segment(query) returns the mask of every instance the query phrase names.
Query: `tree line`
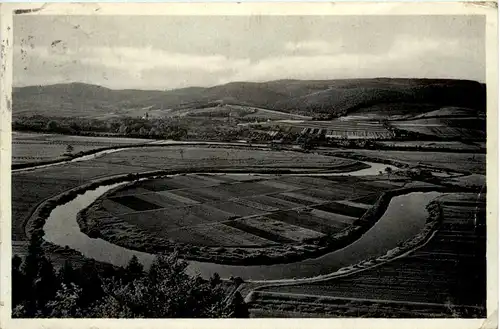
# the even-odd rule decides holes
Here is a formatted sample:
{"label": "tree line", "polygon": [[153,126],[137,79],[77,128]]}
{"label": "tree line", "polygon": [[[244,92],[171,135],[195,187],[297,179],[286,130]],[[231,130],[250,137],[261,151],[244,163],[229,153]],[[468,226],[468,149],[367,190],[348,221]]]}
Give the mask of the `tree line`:
{"label": "tree line", "polygon": [[73,135],[96,136],[127,137],[157,139],[188,140],[206,140],[229,141],[240,139],[251,139],[263,141],[270,138],[267,133],[252,131],[249,127],[239,126],[237,121],[217,118],[197,117],[171,118],[137,118],[129,117],[111,118],[106,120],[83,118],[49,117],[36,115],[36,116],[17,117],[13,119],[12,127],[13,131],[24,131]]}
{"label": "tree line", "polygon": [[48,133],[54,133],[74,135],[123,136],[133,137],[150,138],[180,139],[186,136],[188,128],[178,120],[158,119],[147,119],[127,117],[121,118],[113,118],[105,120],[86,118],[48,117],[36,115],[36,116],[17,117],[13,119],[12,129],[16,131],[28,131]]}
{"label": "tree line", "polygon": [[98,318],[204,318],[249,317],[248,309],[240,293],[234,290],[241,281],[224,282],[216,273],[208,281],[198,276],[191,276],[186,273],[187,263],[179,259],[177,253],[157,256],[150,268],[146,271],[135,255],[125,267],[100,266],[92,260],[86,260],[79,266],[74,266],[67,260],[57,272],[44,252],[41,236],[34,236],[30,241],[28,252],[24,259],[16,255],[12,258],[12,316],[18,318],[77,318],[81,317]]}

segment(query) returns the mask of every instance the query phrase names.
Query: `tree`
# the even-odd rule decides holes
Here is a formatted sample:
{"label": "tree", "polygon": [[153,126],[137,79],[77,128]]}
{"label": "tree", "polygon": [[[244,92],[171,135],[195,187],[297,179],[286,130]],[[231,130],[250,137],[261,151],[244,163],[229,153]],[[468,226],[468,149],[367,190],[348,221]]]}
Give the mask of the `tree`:
{"label": "tree", "polygon": [[42,312],[42,314],[47,314],[47,303],[55,297],[60,285],[53,267],[51,262],[45,257],[41,258],[41,263],[38,276],[34,283],[34,294],[37,300],[37,310]]}
{"label": "tree", "polygon": [[104,295],[104,291],[102,286],[102,282],[98,271],[94,262],[90,260],[88,260],[78,269],[77,274],[77,280],[76,284],[80,286],[82,290],[81,295],[79,302],[81,307],[85,308],[92,304],[95,301],[103,297]]}
{"label": "tree", "polygon": [[18,305],[24,300],[25,296],[25,278],[24,274],[22,270],[22,260],[19,256],[15,255],[12,259],[12,294],[11,292],[12,298],[12,307],[14,308]]}
{"label": "tree", "polygon": [[125,270],[124,278],[126,282],[131,282],[137,279],[138,279],[144,275],[144,270],[143,265],[139,262],[138,258],[134,255],[130,260]]}
{"label": "tree", "polygon": [[66,260],[65,261],[63,265],[60,269],[58,273],[58,277],[61,283],[68,285],[72,283],[76,282],[76,276],[77,274],[72,265],[70,261]]}
{"label": "tree", "polygon": [[384,170],[387,175],[389,180],[390,180],[390,176],[393,172],[392,168],[390,167],[386,167]]}
{"label": "tree", "polygon": [[302,141],[301,145],[302,149],[307,150],[311,150],[315,148],[316,144],[316,142],[314,138],[313,137],[305,136],[304,136],[302,140]]}
{"label": "tree", "polygon": [[222,282],[218,273],[214,273],[210,278],[209,282],[212,287],[216,287],[218,285]]}
{"label": "tree", "polygon": [[16,299],[19,298],[22,300],[22,305],[18,305],[16,313],[16,316],[26,316],[31,317],[35,315],[37,308],[36,300],[34,294],[26,292],[33,290],[33,285],[38,275],[38,270],[40,266],[40,261],[43,256],[43,252],[41,248],[41,238],[32,234],[28,248],[28,252],[22,265],[21,269],[24,279],[24,286],[17,290],[13,290],[13,294],[17,295]]}
{"label": "tree", "polygon": [[71,155],[74,150],[74,147],[71,145],[67,145],[65,153],[67,155]]}
{"label": "tree", "polygon": [[248,318],[249,316],[249,312],[248,307],[244,301],[243,297],[239,291],[236,291],[233,296],[231,300],[231,302],[229,306],[230,311],[229,313],[231,317],[240,318]]}
{"label": "tree", "polygon": [[107,283],[105,290],[108,295],[100,305],[107,310],[108,316],[115,316],[111,312],[118,312],[117,316],[130,312],[137,317],[159,318],[182,317],[215,317],[228,316],[228,309],[224,305],[224,291],[220,285],[211,286],[209,282],[198,277],[192,277],[186,273],[187,263],[178,259],[177,253],[167,256],[162,255],[157,257],[151,266],[147,274],[123,286],[115,281]]}
{"label": "tree", "polygon": [[76,122],[71,122],[69,126],[70,128],[73,132],[78,134],[81,130],[81,129],[78,123]]}
{"label": "tree", "polygon": [[119,127],[118,132],[123,135],[128,134],[130,130],[126,124],[123,124]]}
{"label": "tree", "polygon": [[52,265],[49,260],[45,257],[42,247],[42,237],[38,234],[32,234],[28,248],[28,253],[22,267],[22,271],[24,274],[23,284],[21,295],[24,299],[22,302],[23,306],[17,309],[24,316],[31,317],[42,314],[46,311],[46,303],[53,298],[59,286],[59,282],[56,276]]}
{"label": "tree", "polygon": [[149,132],[148,135],[151,137],[156,137],[158,134],[159,136],[159,134],[158,130],[154,127],[152,127]]}
{"label": "tree", "polygon": [[46,130],[49,131],[55,131],[57,130],[59,126],[57,122],[53,120],[50,120],[46,125]]}
{"label": "tree", "polygon": [[73,283],[66,284],[62,283],[61,287],[56,293],[54,299],[47,303],[48,312],[50,317],[63,318],[70,318],[81,317],[84,315],[84,311],[80,307],[78,303],[81,296],[82,290],[80,287]]}
{"label": "tree", "polygon": [[[248,311],[245,302],[239,293],[235,293],[230,300],[226,296],[228,290],[222,285],[226,285],[216,273],[208,280],[186,273],[187,263],[179,259],[177,253],[157,257],[148,271],[144,270],[136,256],[132,258],[126,268],[120,270],[108,267],[97,267],[95,262],[88,260],[81,267],[74,269],[70,262],[66,262],[56,276],[50,261],[45,257],[41,248],[41,235],[33,235],[29,248],[29,252],[23,264],[18,256],[13,258],[13,280],[15,287],[13,291],[13,317],[57,317],[61,318],[78,317],[130,318],[137,317],[160,318],[178,317],[183,318],[216,317],[247,317]],[[21,284],[18,278],[24,278]],[[26,292],[20,295],[20,291]]]}

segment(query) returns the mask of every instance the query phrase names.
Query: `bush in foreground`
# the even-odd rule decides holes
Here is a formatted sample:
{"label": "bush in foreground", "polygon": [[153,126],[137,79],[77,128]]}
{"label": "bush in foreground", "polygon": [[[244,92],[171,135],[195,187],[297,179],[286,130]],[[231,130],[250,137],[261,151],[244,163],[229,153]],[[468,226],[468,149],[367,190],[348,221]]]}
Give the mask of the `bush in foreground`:
{"label": "bush in foreground", "polygon": [[144,270],[137,258],[133,257],[126,268],[98,269],[93,261],[88,261],[76,269],[67,261],[57,273],[50,262],[44,254],[39,238],[33,238],[30,244],[29,252],[24,260],[14,255],[12,273],[12,297],[13,317],[22,318],[73,318],[77,317],[104,318],[201,318],[248,317],[248,310],[239,293],[230,294],[236,287],[236,283],[226,284],[216,274],[208,281],[198,276],[191,276],[186,273],[187,263],[180,260],[176,254],[158,256],[148,271]]}

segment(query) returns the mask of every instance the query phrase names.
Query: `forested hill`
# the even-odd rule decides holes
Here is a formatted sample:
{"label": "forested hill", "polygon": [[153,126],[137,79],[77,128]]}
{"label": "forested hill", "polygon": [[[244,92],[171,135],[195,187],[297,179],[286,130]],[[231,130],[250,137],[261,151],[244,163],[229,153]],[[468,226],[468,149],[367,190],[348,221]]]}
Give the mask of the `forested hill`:
{"label": "forested hill", "polygon": [[166,115],[181,109],[201,108],[220,104],[229,104],[256,107],[291,113],[315,116],[322,114],[336,116],[374,111],[387,111],[388,115],[402,113],[416,115],[426,112],[439,110],[443,107],[457,107],[469,109],[477,113],[485,112],[486,96],[486,85],[474,81],[445,79],[404,79],[379,78],[373,79],[319,80],[279,80],[259,83],[251,82],[234,82],[209,88],[193,87],[165,91],[149,90],[114,90],[94,85],[75,83],[14,88],[13,93],[13,116],[43,115],[48,116],[74,116],[97,117],[108,114],[127,116],[142,113],[146,110],[164,111]]}

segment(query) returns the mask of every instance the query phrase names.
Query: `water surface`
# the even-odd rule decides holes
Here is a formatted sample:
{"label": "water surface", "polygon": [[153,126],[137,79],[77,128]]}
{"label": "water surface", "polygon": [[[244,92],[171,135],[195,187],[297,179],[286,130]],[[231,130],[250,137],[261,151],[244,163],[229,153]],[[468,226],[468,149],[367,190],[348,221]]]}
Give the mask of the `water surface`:
{"label": "water surface", "polygon": [[[327,254],[321,257],[288,264],[282,264],[258,266],[239,266],[190,261],[188,269],[189,273],[197,273],[206,278],[216,272],[222,277],[239,276],[244,279],[267,280],[311,277],[334,272],[340,268],[354,264],[369,258],[383,255],[389,250],[418,233],[424,225],[427,217],[426,205],[433,199],[442,194],[437,192],[416,192],[395,197],[391,201],[387,210],[378,222],[359,239],[347,247]],[[129,249],[115,245],[100,238],[94,239],[81,232],[76,219],[78,212],[87,207],[103,194],[109,190],[126,183],[116,183],[85,192],[65,204],[57,206],[50,214],[44,226],[46,240],[60,246],[67,246],[82,253],[86,257],[119,266],[125,266],[133,255],[137,256],[141,263],[148,267],[154,259],[154,255]]]}

